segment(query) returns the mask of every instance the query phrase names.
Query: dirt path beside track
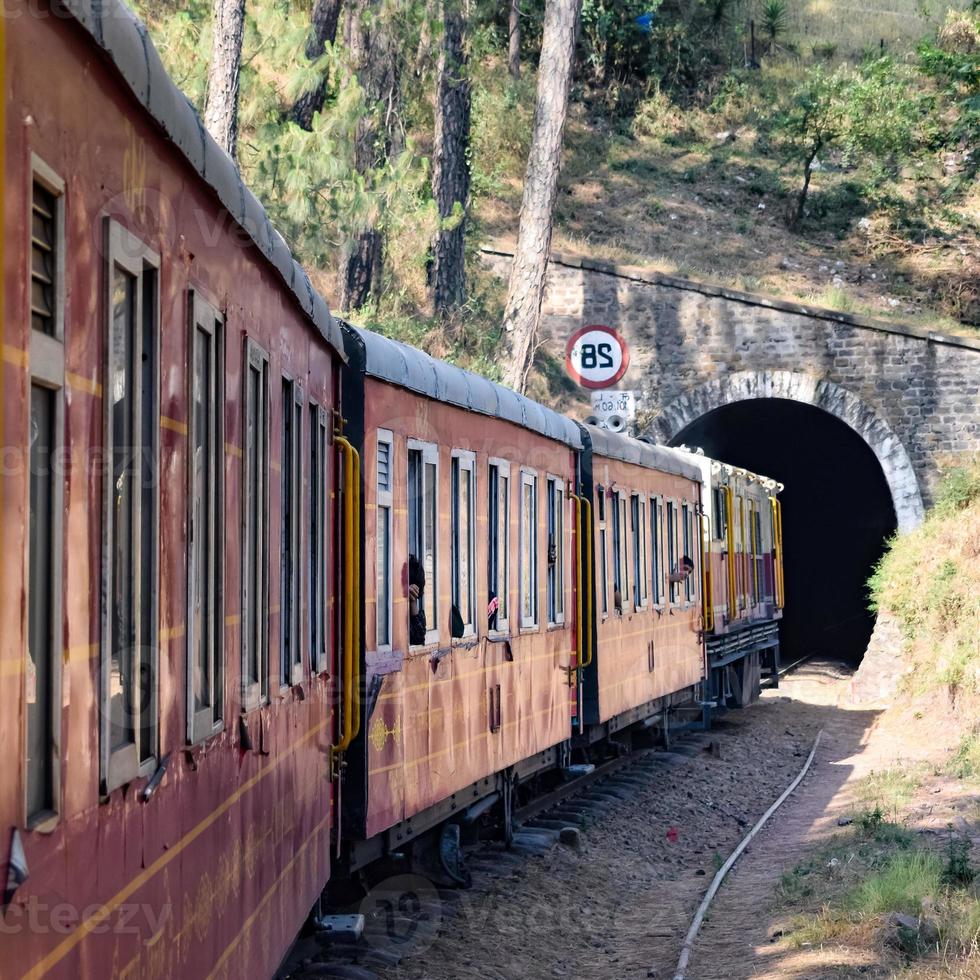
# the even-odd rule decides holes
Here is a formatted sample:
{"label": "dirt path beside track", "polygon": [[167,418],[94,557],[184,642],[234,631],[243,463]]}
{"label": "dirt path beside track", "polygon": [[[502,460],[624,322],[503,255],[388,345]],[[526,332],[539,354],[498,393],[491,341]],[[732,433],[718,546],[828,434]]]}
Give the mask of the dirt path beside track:
{"label": "dirt path beside track", "polygon": [[[818,729],[826,732],[811,772],[771,825],[757,837],[723,887],[692,957],[688,977],[695,980],[726,977],[804,977],[791,963],[768,957],[768,910],[779,875],[820,823],[834,823],[847,780],[866,768],[860,760],[878,713],[872,709],[851,709],[841,706],[850,678],[837,664],[807,664],[750,710],[729,713],[711,734],[694,736],[651,768],[628,799],[611,804],[583,834],[581,851],[559,846],[540,857],[510,854],[487,847],[475,861],[474,887],[468,891],[441,894],[431,912],[438,924],[424,941],[387,948],[392,962],[385,968],[372,958],[369,968],[388,980],[455,980],[472,977],[518,980],[537,978],[672,977],[681,943],[693,913],[718,866],[803,765]],[[721,758],[707,751],[711,738],[719,742]]]}

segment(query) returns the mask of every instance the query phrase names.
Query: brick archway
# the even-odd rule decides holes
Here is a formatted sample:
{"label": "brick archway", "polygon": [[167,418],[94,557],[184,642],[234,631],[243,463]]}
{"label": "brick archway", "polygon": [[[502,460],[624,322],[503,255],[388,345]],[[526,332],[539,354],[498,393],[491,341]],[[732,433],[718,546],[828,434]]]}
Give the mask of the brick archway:
{"label": "brick archway", "polygon": [[846,424],[860,436],[872,451],[880,464],[891,494],[899,530],[905,532],[919,525],[924,517],[924,506],[917,478],[908,453],[887,422],[863,401],[836,383],[801,372],[775,370],[734,372],[705,383],[674,399],[651,421],[649,433],[659,442],[669,444],[692,422],[717,409],[735,402],[758,399],[783,399],[804,403],[823,410]]}

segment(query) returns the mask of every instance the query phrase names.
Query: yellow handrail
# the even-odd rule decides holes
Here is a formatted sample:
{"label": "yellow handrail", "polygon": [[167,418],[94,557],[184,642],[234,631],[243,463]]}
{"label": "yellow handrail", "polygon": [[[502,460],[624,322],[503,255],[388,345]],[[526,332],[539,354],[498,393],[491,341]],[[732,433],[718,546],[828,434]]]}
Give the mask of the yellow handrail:
{"label": "yellow handrail", "polygon": [[753,591],[752,595],[753,605],[760,601],[760,586],[757,557],[759,549],[759,545],[756,520],[757,506],[750,498],[749,505],[750,537],[752,549],[751,554],[751,558],[752,574],[751,578]]}
{"label": "yellow handrail", "polygon": [[583,658],[583,646],[584,636],[583,613],[584,606],[583,543],[582,539],[584,522],[583,513],[583,498],[578,495],[574,495],[576,502],[576,637],[577,643],[576,654],[579,667]]}
{"label": "yellow handrail", "polygon": [[334,441],[344,456],[344,572],[345,610],[343,646],[343,705],[342,734],[339,742],[334,747],[334,753],[344,752],[349,746],[360,729],[360,699],[354,695],[359,687],[360,592],[360,511],[359,502],[360,480],[360,455],[346,438],[337,435]]}
{"label": "yellow handrail", "polygon": [[733,495],[731,486],[722,487],[725,496],[726,516],[726,541],[728,548],[728,577],[729,583],[728,600],[729,618],[734,619],[737,613],[735,557],[734,536],[734,514]]}
{"label": "yellow handrail", "polygon": [[588,611],[587,620],[587,629],[583,629],[585,636],[584,647],[587,651],[587,656],[583,661],[580,651],[579,660],[579,670],[589,666],[593,663],[593,653],[592,621],[593,609],[592,602],[594,585],[593,578],[593,534],[591,501],[584,496],[579,498],[583,509],[583,521],[585,537],[586,555],[585,567],[586,585],[583,604]]}
{"label": "yellow handrail", "polygon": [[702,600],[704,612],[704,626],[706,633],[714,630],[714,614],[710,563],[711,559],[710,535],[711,531],[710,524],[710,518],[705,514],[701,514],[701,521],[702,583]]}
{"label": "yellow handrail", "polygon": [[772,510],[773,522],[774,568],[775,596],[777,608],[783,608],[785,603],[783,559],[783,543],[782,530],[781,503],[774,495],[770,500]]}

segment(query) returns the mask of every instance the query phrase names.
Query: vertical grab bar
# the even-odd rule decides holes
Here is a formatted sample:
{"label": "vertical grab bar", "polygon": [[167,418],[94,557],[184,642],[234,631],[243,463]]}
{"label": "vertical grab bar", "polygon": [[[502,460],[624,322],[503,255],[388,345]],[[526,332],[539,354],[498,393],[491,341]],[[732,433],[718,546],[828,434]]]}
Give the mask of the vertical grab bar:
{"label": "vertical grab bar", "polygon": [[726,543],[728,547],[728,602],[729,618],[734,619],[737,614],[736,579],[734,537],[734,514],[733,495],[731,486],[724,487],[726,512]]}
{"label": "vertical grab bar", "polygon": [[714,612],[710,563],[711,559],[711,531],[710,518],[705,514],[701,514],[701,521],[702,583],[702,598],[704,613],[704,627],[706,632],[712,632],[714,628]]}

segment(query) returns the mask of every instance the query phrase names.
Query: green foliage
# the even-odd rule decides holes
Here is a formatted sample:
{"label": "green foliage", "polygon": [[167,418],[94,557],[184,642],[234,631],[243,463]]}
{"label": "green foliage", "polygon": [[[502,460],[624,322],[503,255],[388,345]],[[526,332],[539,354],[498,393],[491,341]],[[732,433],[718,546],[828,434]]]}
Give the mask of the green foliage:
{"label": "green foliage", "polygon": [[899,69],[890,58],[880,58],[855,70],[843,65],[831,72],[820,64],[809,69],[772,120],[772,129],[781,146],[785,160],[803,171],[803,185],[790,220],[795,225],[803,216],[812,171],[819,154],[839,153],[844,167],[866,160],[871,166],[871,185],[875,184],[896,173],[901,162],[914,148],[920,108],[907,73]]}
{"label": "green foliage", "polygon": [[768,38],[770,46],[776,45],[777,38],[781,38],[786,28],[787,5],[785,0],[764,0],[760,24],[763,34]]}
{"label": "green foliage", "polygon": [[980,728],[976,728],[962,738],[948,766],[948,771],[957,778],[967,780],[976,781],[980,780]]}
{"label": "green foliage", "polygon": [[976,872],[973,868],[970,861],[971,841],[967,838],[954,835],[951,824],[946,850],[946,862],[942,872],[942,880],[945,884],[955,887],[966,887],[972,884],[976,876]]}
{"label": "green foliage", "polygon": [[862,917],[897,912],[916,914],[921,912],[923,900],[940,894],[942,886],[943,865],[939,858],[929,852],[919,849],[896,853],[885,868],[864,880],[850,895],[847,904],[852,911]]}
{"label": "green foliage", "polygon": [[980,465],[963,465],[954,467],[946,472],[937,494],[935,511],[938,516],[951,517],[980,500]]}

